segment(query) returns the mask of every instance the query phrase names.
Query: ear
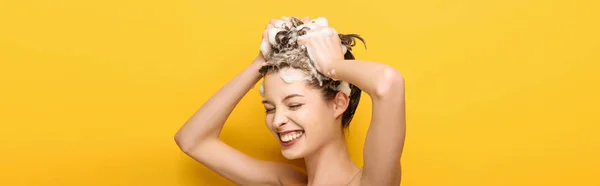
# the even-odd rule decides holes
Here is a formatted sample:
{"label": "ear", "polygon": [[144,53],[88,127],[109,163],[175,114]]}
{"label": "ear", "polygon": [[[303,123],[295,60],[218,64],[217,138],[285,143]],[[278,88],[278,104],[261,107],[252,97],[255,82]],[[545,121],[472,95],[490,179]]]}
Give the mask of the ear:
{"label": "ear", "polygon": [[339,117],[345,112],[348,107],[349,103],[349,97],[345,94],[343,92],[339,91],[340,92],[337,92],[333,100],[334,116],[335,118]]}

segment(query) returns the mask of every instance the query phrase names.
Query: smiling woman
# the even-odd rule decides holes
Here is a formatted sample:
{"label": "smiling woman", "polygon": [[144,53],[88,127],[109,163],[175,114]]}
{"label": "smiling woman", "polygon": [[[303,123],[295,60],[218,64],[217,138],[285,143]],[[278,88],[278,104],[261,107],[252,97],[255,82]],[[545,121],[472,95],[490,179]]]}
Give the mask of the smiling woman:
{"label": "smiling woman", "polygon": [[[263,41],[261,51],[252,64],[222,88],[195,113],[176,134],[175,139],[180,148],[187,154],[214,171],[234,182],[243,185],[298,185],[398,185],[400,181],[400,158],[402,153],[405,131],[404,81],[399,72],[391,67],[384,64],[354,59],[351,51],[356,39],[364,40],[356,34],[338,34],[334,29],[329,27],[326,18],[312,19],[284,18],[280,20],[272,20],[263,33]],[[283,156],[289,159],[303,158],[306,163],[306,172],[301,172],[288,165],[259,160],[244,154],[223,143],[218,137],[227,118],[235,106],[248,91],[260,78],[265,78],[261,87],[262,102],[266,111],[266,126],[280,143]],[[361,90],[370,95],[373,104],[372,119],[365,142],[363,167],[359,168],[351,159],[346,145],[343,127],[348,127],[360,101]]]}

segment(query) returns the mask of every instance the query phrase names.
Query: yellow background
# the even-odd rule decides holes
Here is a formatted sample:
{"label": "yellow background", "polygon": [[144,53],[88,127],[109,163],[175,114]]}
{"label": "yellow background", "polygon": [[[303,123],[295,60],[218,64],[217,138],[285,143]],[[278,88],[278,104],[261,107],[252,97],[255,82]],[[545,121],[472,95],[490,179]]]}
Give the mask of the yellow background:
{"label": "yellow background", "polygon": [[[173,140],[174,133],[203,102],[250,62],[258,50],[262,30],[271,18],[286,16],[325,16],[340,33],[358,33],[366,39],[368,50],[359,45],[355,49],[357,58],[387,63],[399,69],[406,77],[408,124],[407,139],[403,159],[404,186],[600,186],[600,126],[599,75],[595,75],[600,69],[599,7],[597,1],[497,0],[471,0],[367,1],[357,0],[335,1],[312,0],[300,1],[271,0],[257,1],[205,1],[199,0],[151,1],[1,0],[0,8],[0,185],[13,186],[36,185],[60,186],[201,185],[228,185],[227,181],[181,153]],[[227,143],[257,158],[284,162],[276,143],[264,125],[264,114],[257,88],[253,89],[242,101],[226,124],[222,137]],[[361,165],[362,147],[370,115],[370,103],[366,94],[348,133],[351,155]]]}

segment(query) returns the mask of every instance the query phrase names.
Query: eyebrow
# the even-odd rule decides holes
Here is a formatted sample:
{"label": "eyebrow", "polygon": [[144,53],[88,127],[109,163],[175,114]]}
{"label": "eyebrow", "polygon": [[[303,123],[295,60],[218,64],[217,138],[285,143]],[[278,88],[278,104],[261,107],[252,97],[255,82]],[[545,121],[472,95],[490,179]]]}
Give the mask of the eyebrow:
{"label": "eyebrow", "polygon": [[[281,101],[285,101],[294,97],[304,97],[303,95],[297,94],[291,94],[287,96]],[[271,102],[267,100],[262,100],[263,105],[264,104],[267,103],[271,104]]]}

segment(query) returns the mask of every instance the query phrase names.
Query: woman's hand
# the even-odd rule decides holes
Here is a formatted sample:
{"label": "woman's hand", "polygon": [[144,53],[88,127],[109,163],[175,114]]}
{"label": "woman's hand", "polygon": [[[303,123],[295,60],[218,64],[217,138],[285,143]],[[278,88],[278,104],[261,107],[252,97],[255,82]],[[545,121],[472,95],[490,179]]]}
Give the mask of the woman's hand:
{"label": "woman's hand", "polygon": [[305,46],[307,50],[309,56],[314,63],[318,71],[327,76],[331,78],[335,78],[335,69],[333,69],[333,64],[338,61],[344,60],[343,52],[343,48],[337,32],[332,28],[312,21],[305,24],[312,29],[307,34],[299,37],[298,39],[298,43]]}
{"label": "woman's hand", "polygon": [[[291,19],[287,17],[283,17],[280,19],[272,19],[270,22],[265,28],[263,32],[262,37],[260,48],[260,49],[262,56],[257,56],[257,59],[261,60],[262,59],[263,61],[268,60],[268,58],[272,51],[272,45],[275,41],[275,37],[278,32],[282,30],[287,26],[287,27],[291,27],[292,25]],[[308,20],[308,16],[302,19],[304,20]]]}
{"label": "woman's hand", "polygon": [[268,37],[268,35],[270,28],[273,28],[273,21],[272,19],[271,23],[267,24],[263,32],[261,40],[260,51],[253,61],[253,63],[258,65],[259,67],[265,64],[267,59],[268,54],[270,54],[272,45],[268,42],[269,35]]}
{"label": "woman's hand", "polygon": [[[286,27],[292,27],[292,22],[290,18],[288,17],[283,17],[280,19],[274,19],[270,20],[270,22],[265,28],[263,32],[262,37],[260,48],[260,49],[262,56],[257,56],[257,59],[261,59],[264,61],[268,60],[270,53],[271,55],[272,49],[272,44],[275,43],[275,37],[279,31],[283,30]],[[305,17],[300,21],[306,22],[310,22],[309,17]]]}

